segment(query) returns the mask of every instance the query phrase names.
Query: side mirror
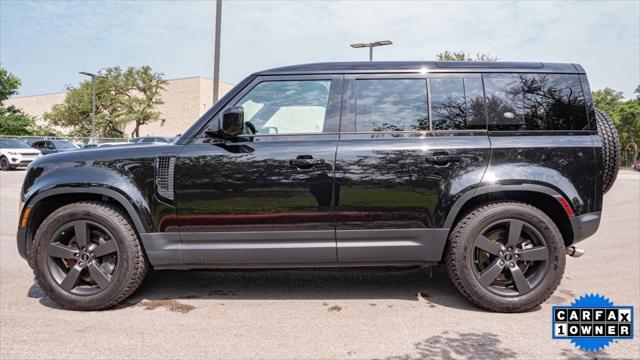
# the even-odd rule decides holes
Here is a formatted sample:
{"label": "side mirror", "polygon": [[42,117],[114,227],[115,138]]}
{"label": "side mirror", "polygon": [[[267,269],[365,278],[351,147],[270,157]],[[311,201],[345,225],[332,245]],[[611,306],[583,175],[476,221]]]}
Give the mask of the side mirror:
{"label": "side mirror", "polygon": [[234,138],[243,133],[244,119],[244,112],[243,107],[239,106],[230,108],[224,111],[221,118],[218,122],[216,129],[209,129],[205,132],[208,136],[222,138]]}
{"label": "side mirror", "polygon": [[210,128],[205,131],[208,136],[217,138],[230,139],[242,134],[244,123],[244,110],[241,105],[225,110],[220,119]]}

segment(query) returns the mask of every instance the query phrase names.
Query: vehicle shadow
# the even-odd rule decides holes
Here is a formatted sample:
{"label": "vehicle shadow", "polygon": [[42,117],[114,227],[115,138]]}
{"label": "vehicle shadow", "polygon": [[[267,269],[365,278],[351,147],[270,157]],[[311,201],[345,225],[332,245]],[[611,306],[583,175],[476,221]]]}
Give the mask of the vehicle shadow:
{"label": "vehicle shadow", "polygon": [[[377,267],[373,268],[324,268],[268,270],[197,270],[185,271],[165,270],[149,272],[141,287],[127,300],[113,309],[115,310],[137,305],[142,302],[150,306],[154,306],[153,302],[194,299],[241,300],[326,300],[347,299],[380,300],[384,299],[414,301],[423,301],[425,305],[433,308],[440,306],[469,311],[482,311],[466,301],[450,282],[443,266],[434,267],[430,278],[428,269],[418,267],[406,268]],[[45,295],[35,282],[29,291],[29,296],[40,299],[41,304],[55,308],[60,308]]]}
{"label": "vehicle shadow", "polygon": [[478,333],[464,332],[445,331],[440,334],[429,337],[424,340],[414,344],[415,350],[411,353],[398,356],[387,357],[385,360],[416,360],[439,359],[475,359],[482,360],[505,359],[513,359],[517,357],[517,353],[511,349],[504,347],[498,335],[487,332]]}

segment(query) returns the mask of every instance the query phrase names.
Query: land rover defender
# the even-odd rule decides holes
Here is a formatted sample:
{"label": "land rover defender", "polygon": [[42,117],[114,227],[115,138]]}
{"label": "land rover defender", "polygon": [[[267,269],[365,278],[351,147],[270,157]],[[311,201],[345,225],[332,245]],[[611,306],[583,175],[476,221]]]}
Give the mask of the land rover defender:
{"label": "land rover defender", "polygon": [[131,295],[141,283],[148,269],[404,266],[444,264],[453,283],[470,302],[489,311],[514,312],[530,310],[545,301],[558,286],[564,273],[566,256],[582,254],[574,245],[595,233],[599,225],[604,194],[615,181],[620,155],[618,136],[610,119],[593,105],[585,70],[578,64],[490,62],[364,62],[297,65],[258,72],[244,79],[203,115],[173,144],[150,146],[125,146],[54,154],[39,158],[30,165],[22,188],[17,242],[19,251],[33,269],[38,283],[50,298],[68,309],[91,310],[109,308]]}

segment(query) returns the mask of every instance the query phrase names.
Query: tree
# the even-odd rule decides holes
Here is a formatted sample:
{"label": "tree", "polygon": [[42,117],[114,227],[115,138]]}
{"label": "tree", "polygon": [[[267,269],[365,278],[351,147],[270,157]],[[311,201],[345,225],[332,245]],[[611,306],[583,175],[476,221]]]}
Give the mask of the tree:
{"label": "tree", "polygon": [[41,127],[36,124],[36,118],[27,114],[14,106],[4,106],[3,102],[13,95],[17,94],[21,83],[19,78],[0,66],[0,135],[35,135],[49,130]]}
{"label": "tree", "polygon": [[[162,74],[152,72],[150,67],[146,66],[139,68],[130,67],[124,71],[118,66],[101,70],[96,79],[96,135],[100,137],[123,137],[126,124],[135,122],[135,128],[131,135],[138,136],[140,126],[160,119],[160,113],[155,110],[156,106],[162,104],[161,91],[166,83],[162,78]],[[77,87],[67,86],[67,94],[63,103],[54,106],[51,112],[45,114],[44,118],[52,124],[71,128],[74,136],[91,136],[92,124],[92,84],[91,80],[85,80]]]}
{"label": "tree", "polygon": [[617,91],[608,87],[604,89],[598,90],[592,92],[592,97],[597,107],[606,112],[612,117],[616,117],[618,110],[624,98],[622,91]]}
{"label": "tree", "polygon": [[122,75],[124,84],[122,94],[124,98],[122,103],[130,122],[135,122],[135,127],[131,136],[139,137],[139,129],[141,125],[160,120],[160,113],[154,108],[163,103],[160,92],[164,87],[167,82],[161,78],[161,74],[152,72],[150,66],[144,66],[138,69],[130,68]]}
{"label": "tree", "polygon": [[450,52],[446,50],[440,53],[435,56],[438,61],[497,61],[498,57],[488,54],[478,52],[474,58],[471,54],[468,54],[463,51],[456,51]]}
{"label": "tree", "polygon": [[3,101],[9,98],[9,97],[18,93],[17,91],[21,84],[21,82],[19,78],[5,69],[0,66],[0,106],[2,106]]}

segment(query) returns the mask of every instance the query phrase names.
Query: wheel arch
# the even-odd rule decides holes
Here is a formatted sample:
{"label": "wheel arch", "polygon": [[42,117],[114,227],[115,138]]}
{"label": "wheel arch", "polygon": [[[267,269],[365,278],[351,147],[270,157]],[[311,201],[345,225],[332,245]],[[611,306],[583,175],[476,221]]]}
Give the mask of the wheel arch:
{"label": "wheel arch", "polygon": [[559,201],[558,197],[564,197],[555,190],[545,186],[539,185],[493,185],[478,189],[463,195],[455,202],[446,218],[444,227],[452,229],[460,219],[474,209],[482,205],[493,202],[504,200],[519,201],[533,206],[544,212],[555,224],[562,235],[565,245],[571,245],[574,241],[574,233],[570,218],[563,206]]}
{"label": "wheel arch", "polygon": [[31,208],[25,228],[19,228],[19,243],[20,241],[20,233],[22,230],[22,244],[18,244],[18,249],[24,249],[24,255],[28,251],[34,236],[39,226],[49,214],[59,208],[72,203],[84,201],[94,201],[107,202],[115,205],[123,211],[131,221],[137,234],[139,235],[147,232],[147,228],[145,227],[138,211],[126,196],[112,189],[97,187],[83,187],[79,188],[71,187],[61,187],[43,191],[32,197],[25,205],[20,216],[22,217],[26,208]]}

